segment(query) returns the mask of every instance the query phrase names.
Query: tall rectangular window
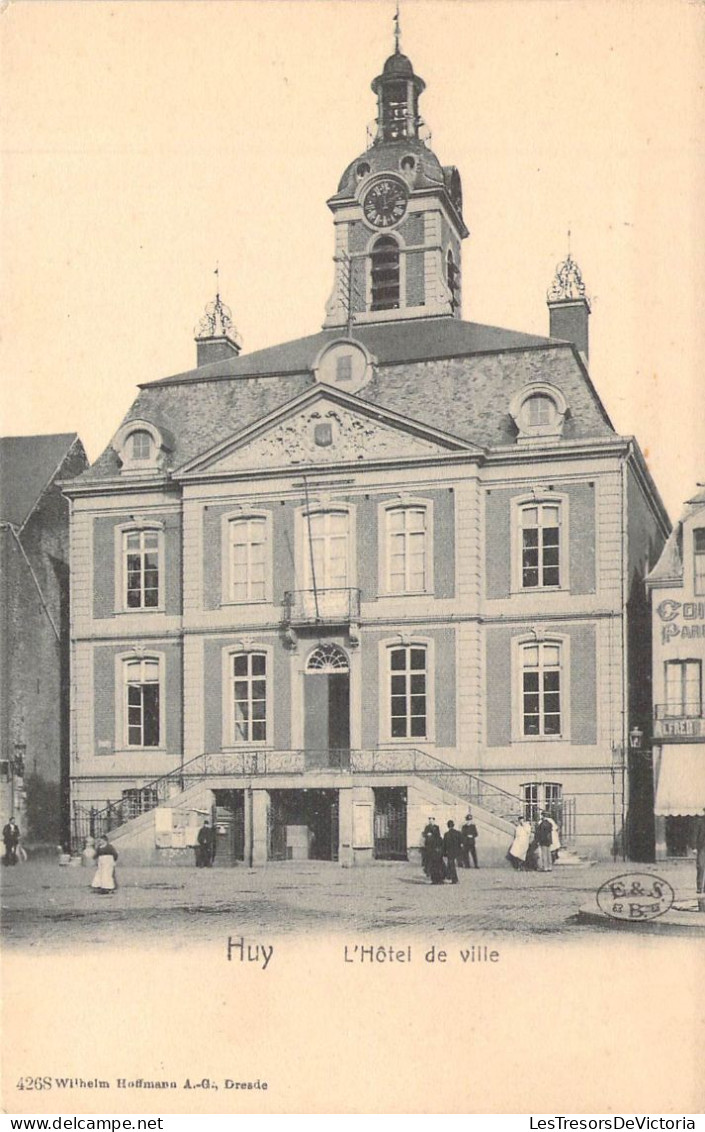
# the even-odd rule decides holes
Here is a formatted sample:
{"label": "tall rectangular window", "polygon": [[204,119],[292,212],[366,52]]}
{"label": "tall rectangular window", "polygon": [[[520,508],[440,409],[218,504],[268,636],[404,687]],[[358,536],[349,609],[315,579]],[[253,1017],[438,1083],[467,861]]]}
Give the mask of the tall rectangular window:
{"label": "tall rectangular window", "polygon": [[700,717],[702,706],[702,666],[699,660],[666,661],[665,672],[666,700],[666,715],[678,717]]}
{"label": "tall rectangular window", "polygon": [[522,649],[522,731],[525,736],[561,735],[561,647],[559,643],[537,642],[524,645]]}
{"label": "tall rectangular window", "polygon": [[160,742],[160,688],[159,661],[154,658],[127,660],[124,667],[126,702],[126,744],[131,747],[158,747]]}
{"label": "tall rectangular window", "polygon": [[254,517],[231,520],[229,524],[230,568],[230,600],[238,602],[252,602],[266,600],[266,541],[267,535],[266,518]]}
{"label": "tall rectangular window", "polygon": [[159,531],[146,529],[126,532],[123,537],[125,562],[126,604],[127,609],[145,609],[159,607]]}
{"label": "tall rectangular window", "polygon": [[694,591],[696,595],[701,596],[705,595],[705,528],[696,528],[693,532],[694,562]]}
{"label": "tall rectangular window", "polygon": [[521,583],[523,588],[548,587],[558,587],[560,583],[560,504],[536,504],[521,508]]}
{"label": "tall rectangular window", "polygon": [[234,742],[266,742],[267,731],[266,658],[264,653],[235,653],[232,658],[232,678],[234,721]]}
{"label": "tall rectangular window", "polygon": [[426,509],[422,507],[402,507],[387,511],[388,537],[388,548],[389,592],[399,594],[425,591],[427,586],[427,532]]}
{"label": "tall rectangular window", "polygon": [[403,646],[389,649],[390,665],[390,706],[391,738],[425,738],[428,732],[427,721],[427,649],[422,646]]}
{"label": "tall rectangular window", "polygon": [[304,547],[305,571],[309,587],[313,587],[315,574],[315,588],[319,591],[344,588],[348,586],[349,540],[349,514],[345,511],[314,512],[305,520],[307,527],[305,534],[309,545]]}

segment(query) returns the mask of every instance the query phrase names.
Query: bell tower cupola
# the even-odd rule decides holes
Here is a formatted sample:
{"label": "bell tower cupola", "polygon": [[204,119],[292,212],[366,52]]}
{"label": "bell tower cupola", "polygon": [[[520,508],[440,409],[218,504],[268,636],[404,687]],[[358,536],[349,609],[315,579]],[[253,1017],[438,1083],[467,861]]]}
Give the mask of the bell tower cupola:
{"label": "bell tower cupola", "polygon": [[462,214],[462,187],[457,168],[442,165],[432,150],[430,134],[419,113],[419,99],[425,88],[424,80],[416,74],[409,58],[400,51],[399,12],[395,17],[395,48],[371,86],[377,98],[377,117],[372,127],[368,127],[367,149],[344,170],[336,192],[327,202],[335,220],[335,279],[324,322],[326,328],[344,328],[352,335],[355,325],[422,318],[461,317],[462,282],[461,243],[468,233]]}

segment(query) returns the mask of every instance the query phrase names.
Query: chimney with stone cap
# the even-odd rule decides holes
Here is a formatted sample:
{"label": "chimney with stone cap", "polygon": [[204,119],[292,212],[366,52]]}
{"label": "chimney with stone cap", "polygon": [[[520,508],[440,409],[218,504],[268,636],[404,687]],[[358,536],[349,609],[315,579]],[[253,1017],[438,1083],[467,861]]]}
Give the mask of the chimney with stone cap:
{"label": "chimney with stone cap", "polygon": [[547,303],[549,311],[549,337],[565,340],[574,344],[587,362],[589,355],[589,338],[588,327],[590,312],[590,306],[579,267],[568,252],[567,258],[557,266],[555,275],[547,294]]}

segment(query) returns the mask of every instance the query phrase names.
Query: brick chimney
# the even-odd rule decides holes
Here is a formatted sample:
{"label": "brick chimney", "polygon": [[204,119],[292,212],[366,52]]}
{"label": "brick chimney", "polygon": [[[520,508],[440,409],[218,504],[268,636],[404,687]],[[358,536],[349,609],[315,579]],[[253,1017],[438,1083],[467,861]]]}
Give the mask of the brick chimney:
{"label": "brick chimney", "polygon": [[549,311],[549,334],[551,338],[566,340],[574,344],[587,362],[589,355],[589,325],[590,307],[580,269],[569,253],[566,259],[557,266],[555,275],[547,294],[547,304]]}
{"label": "brick chimney", "polygon": [[241,350],[241,339],[233,323],[231,310],[222,302],[219,292],[214,301],[208,304],[195,332],[195,339],[197,346],[197,367],[238,356]]}

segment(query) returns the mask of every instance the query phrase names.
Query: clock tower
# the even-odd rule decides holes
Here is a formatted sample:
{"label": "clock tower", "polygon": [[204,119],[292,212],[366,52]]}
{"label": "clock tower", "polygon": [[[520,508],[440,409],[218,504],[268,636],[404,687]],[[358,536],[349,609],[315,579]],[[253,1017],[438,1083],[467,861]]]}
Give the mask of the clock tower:
{"label": "clock tower", "polygon": [[459,172],[454,166],[442,166],[430,147],[430,136],[419,115],[418,102],[426,84],[398,46],[371,85],[379,106],[370,146],[345,169],[336,192],[327,202],[335,218],[335,280],[323,327],[329,328],[421,318],[461,317],[461,241],[469,234],[462,217],[462,192]]}

